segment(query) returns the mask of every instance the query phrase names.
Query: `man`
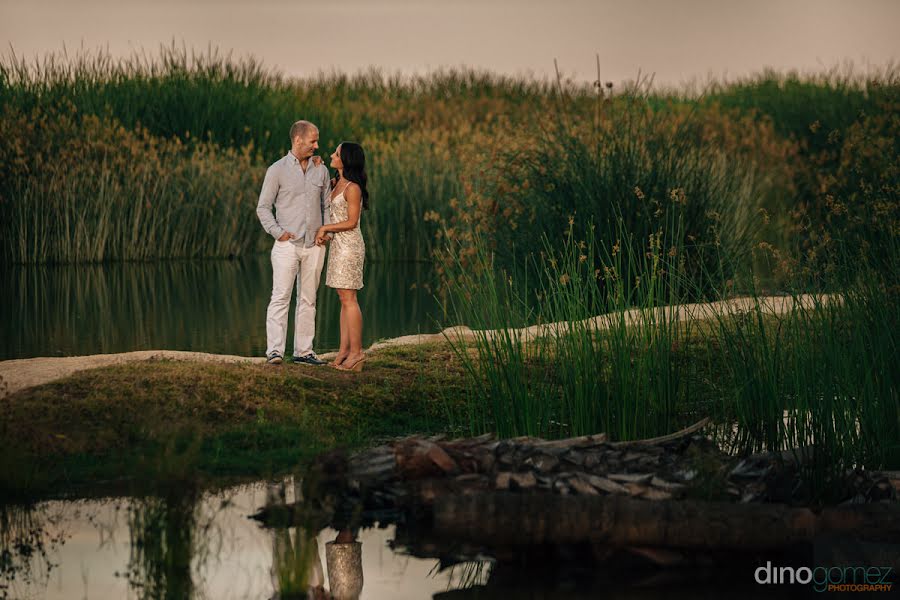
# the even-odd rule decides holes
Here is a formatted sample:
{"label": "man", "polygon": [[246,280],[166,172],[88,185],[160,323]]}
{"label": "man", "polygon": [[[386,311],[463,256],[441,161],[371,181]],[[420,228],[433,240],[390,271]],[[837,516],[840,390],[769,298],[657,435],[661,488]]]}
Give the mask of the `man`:
{"label": "man", "polygon": [[331,191],[329,173],[319,157],[312,158],[318,148],[319,132],[317,127],[308,121],[301,120],[294,123],[290,131],[291,151],[268,168],[258,202],[257,215],[264,229],[276,240],[271,253],[273,273],[273,288],[266,321],[267,343],[267,363],[281,364],[284,356],[289,307],[295,279],[297,290],[293,362],[315,365],[325,364],[315,354],[312,348],[315,331],[316,295],[325,258],[325,246],[315,245],[316,230],[324,224],[331,224],[327,208]]}

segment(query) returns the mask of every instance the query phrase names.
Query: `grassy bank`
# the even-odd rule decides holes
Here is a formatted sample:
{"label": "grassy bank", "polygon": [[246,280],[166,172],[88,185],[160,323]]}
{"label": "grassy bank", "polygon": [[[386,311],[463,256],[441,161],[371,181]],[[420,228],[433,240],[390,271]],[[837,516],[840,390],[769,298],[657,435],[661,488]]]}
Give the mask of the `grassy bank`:
{"label": "grassy bank", "polygon": [[331,369],[294,366],[218,365],[155,361],[83,372],[60,381],[19,392],[0,401],[0,457],[0,495],[9,498],[61,493],[77,488],[89,493],[103,487],[102,482],[135,492],[174,481],[201,481],[225,477],[263,477],[295,468],[314,453],[337,447],[353,448],[383,437],[447,430],[446,407],[458,400],[459,368],[448,348],[427,346],[379,350],[362,374],[347,374]]}
{"label": "grassy bank", "polygon": [[[53,383],[19,392],[1,401],[0,491],[5,499],[114,490],[142,493],[185,482],[203,487],[205,482],[264,477],[298,468],[313,454],[336,447],[356,448],[386,437],[432,432],[469,435],[491,432],[501,437],[528,435],[556,438],[604,431],[617,441],[667,434],[707,416],[716,424],[708,431],[736,455],[763,450],[813,448],[807,472],[809,501],[825,501],[842,490],[828,486],[849,467],[896,469],[900,458],[900,416],[894,363],[897,297],[887,303],[861,288],[837,301],[800,304],[777,318],[752,301],[749,312],[727,312],[684,322],[670,309],[612,313],[601,330],[587,326],[579,303],[561,304],[558,290],[544,315],[570,316],[569,324],[523,344],[507,327],[494,336],[480,335],[473,341],[379,350],[359,375],[324,369],[152,361],[84,372]],[[586,283],[573,271],[563,287],[579,299]],[[484,296],[473,299],[487,310],[500,308],[519,318],[513,303],[500,305]]]}

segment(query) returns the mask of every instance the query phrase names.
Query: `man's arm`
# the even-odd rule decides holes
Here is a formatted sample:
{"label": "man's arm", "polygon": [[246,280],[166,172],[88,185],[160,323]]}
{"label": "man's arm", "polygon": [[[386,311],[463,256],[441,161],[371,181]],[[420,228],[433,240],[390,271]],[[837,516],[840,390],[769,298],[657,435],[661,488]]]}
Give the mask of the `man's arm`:
{"label": "man's arm", "polygon": [[278,190],[278,178],[273,167],[270,167],[267,171],[265,176],[256,211],[258,217],[263,229],[277,240],[287,232],[278,224],[273,211],[273,206]]}

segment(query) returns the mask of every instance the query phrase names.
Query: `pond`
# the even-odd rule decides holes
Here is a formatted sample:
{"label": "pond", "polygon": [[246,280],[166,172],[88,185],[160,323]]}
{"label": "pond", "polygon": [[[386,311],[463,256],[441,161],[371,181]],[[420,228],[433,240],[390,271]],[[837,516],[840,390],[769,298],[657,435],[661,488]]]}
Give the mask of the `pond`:
{"label": "pond", "polygon": [[[70,356],[158,349],[183,350],[249,356],[264,356],[266,347],[265,318],[271,290],[271,267],[268,254],[232,260],[181,261],[87,265],[3,267],[2,315],[0,326],[0,360],[46,356]],[[424,262],[368,262],[365,271],[365,287],[358,293],[364,321],[364,344],[401,335],[436,332],[440,309],[433,293],[433,266]],[[324,272],[318,296],[316,351],[325,352],[339,347],[339,304],[336,293],[324,285]],[[293,303],[291,307],[287,351],[291,350],[293,331]]]}
{"label": "pond", "polygon": [[[337,538],[347,530],[296,526],[296,517],[265,526],[250,517],[262,510],[276,511],[304,505],[301,480],[288,476],[280,479],[243,484],[202,492],[175,485],[158,496],[128,496],[44,501],[30,506],[0,504],[0,598],[32,599],[105,598],[252,598],[285,600],[289,598],[418,599],[552,599],[623,598],[667,599],[719,598],[725,588],[732,599],[759,597],[760,587],[753,580],[755,568],[766,560],[778,561],[785,557],[776,551],[746,556],[734,564],[699,555],[699,562],[676,563],[677,567],[648,568],[646,561],[626,562],[611,559],[604,545],[526,546],[495,556],[483,549],[445,537],[436,538],[406,522],[353,530],[349,541]],[[804,590],[787,586],[764,591],[771,598],[802,598]]]}
{"label": "pond", "polygon": [[[174,494],[167,497],[119,498],[43,502],[30,508],[0,505],[4,523],[0,546],[13,552],[13,561],[4,560],[0,569],[0,597],[60,599],[79,598],[214,598],[219,599],[293,597],[294,593],[305,592],[309,577],[319,577],[324,588],[329,588],[340,574],[329,572],[325,545],[336,538],[337,531],[307,532],[300,528],[265,529],[247,517],[274,500],[293,501],[294,487],[289,481],[246,484],[196,496]],[[394,527],[361,530],[358,535],[364,584],[361,598],[419,599],[483,582],[490,569],[489,563],[472,563],[441,570],[437,559],[418,559],[390,548]]]}

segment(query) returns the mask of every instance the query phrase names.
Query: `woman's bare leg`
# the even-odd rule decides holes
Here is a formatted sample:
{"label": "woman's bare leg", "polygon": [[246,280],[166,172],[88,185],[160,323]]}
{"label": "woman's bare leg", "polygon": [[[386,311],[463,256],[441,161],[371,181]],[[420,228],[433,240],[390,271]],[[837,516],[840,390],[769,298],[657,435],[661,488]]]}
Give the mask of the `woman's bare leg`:
{"label": "woman's bare leg", "polygon": [[350,341],[347,324],[346,312],[341,294],[342,290],[338,289],[337,292],[341,300],[340,321],[340,345],[338,354],[332,362],[331,366],[338,366],[346,360],[350,353]]}
{"label": "woman's bare leg", "polygon": [[357,299],[357,291],[352,289],[339,289],[338,293],[341,299],[342,307],[342,314],[345,320],[345,324],[348,338],[348,355],[344,361],[344,366],[351,366],[356,362],[365,356],[363,352],[362,343],[362,314]]}

